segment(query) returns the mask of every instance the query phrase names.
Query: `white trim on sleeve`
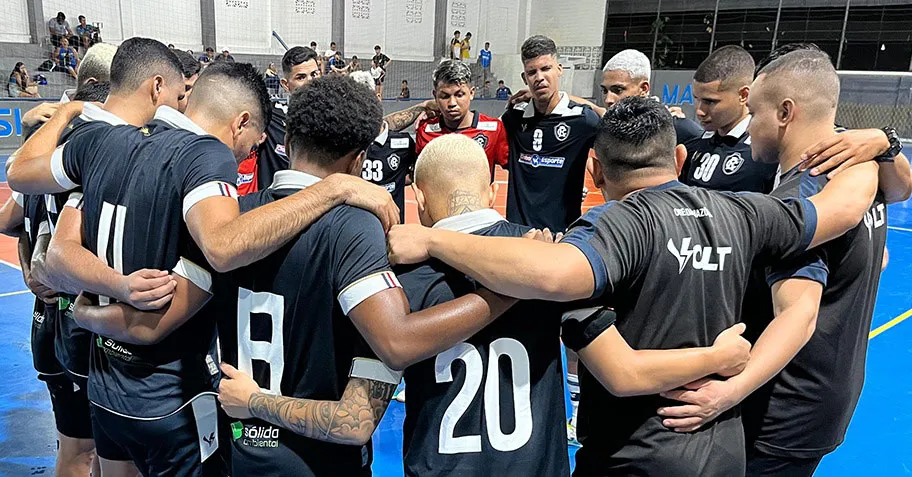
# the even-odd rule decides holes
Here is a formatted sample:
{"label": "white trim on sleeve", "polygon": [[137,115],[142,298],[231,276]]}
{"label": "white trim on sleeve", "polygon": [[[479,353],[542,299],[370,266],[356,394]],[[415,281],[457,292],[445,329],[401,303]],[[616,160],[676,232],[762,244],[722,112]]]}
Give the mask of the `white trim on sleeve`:
{"label": "white trim on sleeve", "polygon": [[47,220],[43,220],[39,225],[38,230],[38,236],[47,235],[51,233],[49,224]]}
{"label": "white trim on sleeve", "polygon": [[237,193],[236,186],[227,182],[217,181],[211,181],[197,187],[186,194],[183,200],[183,217],[185,221],[190,209],[198,203],[208,198],[222,196],[237,199]]}
{"label": "white trim on sleeve", "polygon": [[388,289],[395,288],[401,288],[401,285],[393,272],[389,271],[384,271],[367,276],[356,281],[345,288],[338,296],[338,300],[344,314],[347,315],[354,308],[362,302],[373,295]]}
{"label": "white trim on sleeve", "polygon": [[78,210],[82,209],[81,205],[83,197],[83,193],[79,192],[72,192],[68,197],[65,203],[64,207],[69,207],[74,208]]}
{"label": "white trim on sleeve", "polygon": [[390,369],[379,360],[364,358],[354,358],[352,364],[349,377],[360,378],[392,384],[398,385],[402,377],[402,373]]}
{"label": "white trim on sleeve", "polygon": [[59,185],[66,190],[70,190],[76,188],[78,185],[66,173],[64,165],[64,149],[68,143],[64,143],[63,145],[58,146],[52,154],[50,163],[51,171],[56,182]]}
{"label": "white trim on sleeve", "polygon": [[21,208],[25,207],[24,206],[24,197],[21,193],[14,191],[11,192],[11,197],[16,204]]}
{"label": "white trim on sleeve", "polygon": [[184,257],[180,257],[179,261],[174,267],[173,272],[185,278],[202,290],[212,295],[212,279],[211,275],[208,271],[192,262]]}

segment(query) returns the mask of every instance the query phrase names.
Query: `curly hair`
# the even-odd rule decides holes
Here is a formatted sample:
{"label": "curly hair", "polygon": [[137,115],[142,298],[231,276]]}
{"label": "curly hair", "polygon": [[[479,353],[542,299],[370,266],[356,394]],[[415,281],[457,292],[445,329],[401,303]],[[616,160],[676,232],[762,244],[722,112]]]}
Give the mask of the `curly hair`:
{"label": "curly hair", "polygon": [[291,156],[296,159],[305,156],[307,161],[323,166],[330,166],[347,154],[364,150],[380,131],[383,114],[382,108],[373,91],[357,83],[347,76],[331,75],[317,79],[296,91],[290,99],[286,122],[286,134]]}

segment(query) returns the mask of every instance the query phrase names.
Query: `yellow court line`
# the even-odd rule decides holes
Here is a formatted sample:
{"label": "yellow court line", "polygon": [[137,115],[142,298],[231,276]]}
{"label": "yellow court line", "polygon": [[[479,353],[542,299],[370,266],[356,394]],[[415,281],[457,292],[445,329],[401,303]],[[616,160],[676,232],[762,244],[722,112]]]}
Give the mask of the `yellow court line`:
{"label": "yellow court line", "polygon": [[869,340],[873,338],[895,326],[901,322],[912,316],[912,309],[911,309],[900,315],[886,323],[871,331],[869,335]]}

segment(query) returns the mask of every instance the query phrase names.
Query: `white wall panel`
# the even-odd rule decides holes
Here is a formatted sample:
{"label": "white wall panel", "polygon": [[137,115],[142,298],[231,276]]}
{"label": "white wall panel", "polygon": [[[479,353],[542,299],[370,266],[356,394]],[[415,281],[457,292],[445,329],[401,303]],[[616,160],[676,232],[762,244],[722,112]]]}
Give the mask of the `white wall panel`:
{"label": "white wall panel", "polygon": [[0,41],[7,42],[28,43],[30,40],[26,0],[5,0],[2,13],[0,13]]}
{"label": "white wall panel", "polygon": [[267,53],[272,49],[271,30],[271,16],[270,12],[273,2],[269,0],[215,0],[216,45],[206,45],[215,47],[216,53],[227,47],[231,52],[244,53]]}
{"label": "white wall panel", "polygon": [[132,0],[123,4],[124,26],[124,35],[129,38],[135,36],[152,38],[167,44],[173,44],[180,49],[192,49],[198,52],[201,48],[200,3],[186,0]]}
{"label": "white wall panel", "polygon": [[[276,30],[289,47],[298,46],[309,46],[311,41],[316,41],[321,54],[328,50],[331,41],[336,40],[331,38],[332,22],[332,0],[272,0],[272,30]],[[272,53],[283,54],[284,50],[278,42],[272,41]]]}
{"label": "white wall panel", "polygon": [[435,9],[434,0],[386,0],[385,5],[386,29],[385,42],[381,44],[388,56],[405,60],[423,61],[432,60],[434,55],[433,44]]}
{"label": "white wall panel", "polygon": [[[360,58],[369,58],[373,56],[373,46],[377,44],[385,45],[385,40],[386,21],[385,4],[384,0],[345,0],[345,55],[349,57],[356,54]],[[370,63],[362,63],[362,67],[366,69],[370,67]],[[393,57],[393,52],[387,51],[388,56]]]}

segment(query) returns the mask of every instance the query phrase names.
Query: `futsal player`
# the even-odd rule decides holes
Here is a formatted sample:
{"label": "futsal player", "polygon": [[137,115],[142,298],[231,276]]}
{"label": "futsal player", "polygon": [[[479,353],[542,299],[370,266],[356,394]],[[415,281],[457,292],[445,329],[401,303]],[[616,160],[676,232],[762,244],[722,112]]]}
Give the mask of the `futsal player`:
{"label": "futsal player", "polygon": [[[567,445],[562,434],[554,431],[564,426],[564,415],[560,345],[557,340],[564,305],[530,300],[514,306],[499,319],[461,343],[429,359],[405,368],[409,389],[404,428],[404,463],[406,475],[568,475]],[[493,208],[497,187],[491,184],[484,150],[462,135],[452,134],[431,141],[418,160],[414,187],[422,224],[439,229],[484,236],[520,237],[531,229],[508,222]],[[725,331],[712,348],[665,351],[634,351],[615,333],[610,338],[615,345],[599,362],[600,379],[617,391],[630,394],[649,393],[681,385],[689,377],[736,370],[746,361],[749,345],[734,330]],[[473,290],[475,285],[459,272],[432,260],[413,267],[396,268],[412,309],[422,309],[446,302]]]}
{"label": "futsal player", "polygon": [[[312,220],[312,215],[343,200],[371,201],[387,222],[395,222],[395,209],[387,193],[359,180],[328,180],[326,185],[239,217],[231,180],[236,172],[236,158],[244,156],[259,138],[268,116],[268,96],[261,79],[251,65],[227,63],[208,67],[195,87],[186,118],[171,108],[162,108],[149,128],[110,128],[80,142],[70,141],[50,159],[37,157],[32,187],[65,188],[84,177],[87,188],[85,243],[96,244],[101,233],[107,235],[101,261],[61,264],[68,278],[79,283],[79,289],[103,295],[123,279],[116,269],[132,270],[141,266],[176,267],[177,295],[183,298],[158,314],[127,322],[107,314],[77,317],[80,323],[105,337],[94,352],[89,394],[96,409],[95,422],[106,438],[104,455],[99,440],[99,454],[114,461],[132,460],[146,474],[196,473],[218,445],[215,434],[198,432],[205,423],[214,431],[214,380],[218,372],[214,359],[214,322],[210,319],[190,319],[206,300],[207,266],[227,271],[269,254]],[[143,256],[122,255],[121,236],[134,246],[125,247]],[[163,234],[134,234],[133,230],[161,230]],[[103,311],[117,313],[123,306],[102,306]],[[158,431],[171,433],[168,440],[157,439]],[[168,228],[155,222],[184,224],[189,225]],[[135,367],[151,365],[155,372],[140,371]],[[145,199],[166,192],[156,202]],[[52,161],[60,175],[50,174]],[[235,98],[229,105],[221,100],[226,97]],[[143,145],[131,149],[129,140]],[[48,180],[65,183],[49,187]],[[197,122],[208,126],[209,135]],[[193,173],[180,173],[181,166]],[[123,181],[140,181],[125,186]]]}
{"label": "futsal player", "polygon": [[[384,229],[372,213],[346,205],[332,208],[283,249],[228,276],[227,291],[215,290],[223,355],[229,365],[227,377],[247,383],[240,388],[230,382],[222,386],[222,401],[230,415],[244,419],[234,425],[236,439],[232,443],[232,471],[237,475],[369,475],[372,450],[369,439],[399,381],[400,369],[450,348],[480,330],[515,302],[483,290],[431,309],[409,314],[409,304],[388,264]],[[278,173],[270,189],[242,198],[245,216],[286,200],[287,195],[317,187],[335,172],[360,176],[362,155],[381,125],[382,109],[374,93],[345,76],[327,76],[299,89],[291,98],[288,117],[288,143],[292,169]],[[346,105],[337,110],[329,105]]]}
{"label": "futsal player", "polygon": [[[769,282],[796,277],[820,281],[824,285],[822,296],[802,296],[808,306],[819,305],[819,316],[800,335],[810,341],[802,348],[786,335],[777,340],[758,342],[746,372],[726,381],[713,381],[692,392],[674,393],[686,404],[660,412],[672,427],[685,428],[702,425],[720,411],[744,400],[743,412],[748,444],[748,475],[811,476],[824,456],[842,443],[862,388],[869,330],[876,298],[886,234],[886,200],[881,192],[861,223],[840,238],[816,248],[793,261],[773,267]],[[819,191],[827,182],[826,176],[811,176],[809,171],[802,171],[800,152],[821,138],[836,137],[833,127],[839,95],[839,79],[828,55],[819,51],[796,51],[777,58],[762,69],[753,85],[749,103],[753,116],[750,128],[755,158],[779,163],[783,172],[774,195],[781,197],[803,197]],[[896,151],[880,157],[882,186],[887,172],[909,178],[909,163],[895,160]],[[745,309],[745,320],[769,328],[785,326],[778,317],[769,324],[769,318]]]}
{"label": "futsal player", "polygon": [[433,96],[440,114],[433,118],[420,120],[415,130],[416,134],[417,152],[420,154],[430,141],[445,134],[458,133],[473,139],[484,149],[489,161],[490,175],[493,182],[495,164],[507,168],[509,156],[509,143],[504,125],[501,120],[471,110],[471,103],[475,95],[475,89],[472,85],[472,73],[467,63],[457,60],[443,60],[433,72]]}
{"label": "futsal player", "polygon": [[185,112],[188,102],[189,96],[201,70],[201,65],[193,56],[186,52],[181,50],[172,50],[178,58],[182,67],[182,71],[185,81],[185,89],[183,97],[179,104],[179,111]]}
{"label": "futsal player", "polygon": [[[648,99],[626,98],[607,112],[595,147],[600,163],[593,169],[607,200],[618,200],[590,211],[560,244],[542,244],[535,241],[471,236],[412,226],[395,227],[389,235],[393,263],[410,263],[433,256],[466,273],[493,290],[526,299],[571,300],[593,298],[616,309],[617,321],[605,314],[583,322],[569,341],[578,347],[584,363],[613,323],[633,348],[674,348],[707,344],[705,332],[712,335],[732,325],[739,309],[751,263],[757,255],[788,259],[855,226],[869,207],[876,189],[875,168],[862,165],[838,177],[814,198],[785,203],[763,195],[730,195],[684,186],[674,180],[685,157],[683,148],[676,147],[671,117],[664,107]],[[614,398],[588,373],[583,376],[585,392],[580,411],[580,432],[584,445],[577,454],[576,475],[634,474],[647,475],[737,475],[744,472],[743,430],[736,414],[709,430],[685,435],[666,430],[655,412],[663,401],[657,396]],[[695,295],[686,290],[703,290]]]}

